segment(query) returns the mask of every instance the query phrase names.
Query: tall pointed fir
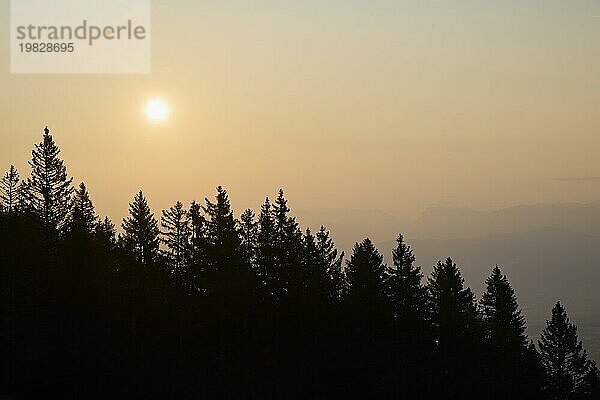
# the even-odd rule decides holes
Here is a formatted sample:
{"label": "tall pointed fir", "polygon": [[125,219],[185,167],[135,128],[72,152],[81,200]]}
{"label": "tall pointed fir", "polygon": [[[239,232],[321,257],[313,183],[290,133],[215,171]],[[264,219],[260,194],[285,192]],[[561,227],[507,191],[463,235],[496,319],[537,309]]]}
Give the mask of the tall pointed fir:
{"label": "tall pointed fir", "polygon": [[479,318],[474,294],[469,288],[464,286],[464,281],[456,264],[449,258],[444,262],[438,262],[434,267],[431,275],[428,279],[427,287],[429,300],[430,319],[435,343],[438,362],[436,366],[437,372],[440,376],[439,382],[442,393],[446,393],[449,398],[472,397],[482,389],[476,385],[482,381],[481,366],[476,364],[481,348],[482,341]]}
{"label": "tall pointed fir", "polygon": [[256,254],[256,261],[259,281],[264,297],[271,301],[276,302],[281,296],[279,272],[276,266],[275,231],[275,225],[271,209],[272,205],[268,197],[267,197],[261,207],[261,211],[258,220],[258,228]]}
{"label": "tall pointed fir", "polygon": [[20,178],[17,170],[12,164],[0,182],[0,211],[4,212],[8,215],[13,215],[17,209],[19,201],[19,192]]}
{"label": "tall pointed fir", "polygon": [[527,394],[530,398],[540,392],[539,382],[534,378],[539,375],[538,366],[531,362],[532,357],[525,332],[525,320],[518,305],[516,296],[506,276],[502,274],[499,267],[495,265],[491,274],[486,280],[486,290],[482,296],[480,304],[484,323],[486,345],[489,349],[487,359],[490,369],[494,371],[494,375],[490,380],[490,396],[497,398],[505,398]]}
{"label": "tall pointed fir", "polygon": [[310,303],[314,308],[318,308],[322,307],[328,303],[330,299],[331,287],[331,282],[328,273],[328,265],[325,260],[321,256],[320,250],[317,244],[316,238],[308,228],[303,236],[303,240],[304,250],[301,259],[301,267],[303,279],[302,291],[302,296],[305,302]]}
{"label": "tall pointed fir", "polygon": [[588,360],[587,355],[577,334],[577,327],[569,321],[566,310],[561,303],[557,302],[552,311],[551,317],[542,333],[538,344],[540,349],[541,359],[546,372],[547,380],[545,391],[546,397],[553,400],[564,399],[593,399],[592,395],[598,395],[597,388],[594,388],[594,381],[597,376],[596,366],[592,361]]}
{"label": "tall pointed fir", "polygon": [[190,228],[190,247],[188,255],[189,259],[187,263],[189,267],[187,282],[188,280],[191,292],[197,292],[206,293],[206,284],[205,273],[207,269],[208,261],[209,238],[208,235],[208,224],[206,219],[203,214],[202,206],[198,203],[193,201],[190,206],[188,213],[189,224]]}
{"label": "tall pointed fir", "polygon": [[347,297],[351,306],[361,317],[369,319],[378,318],[386,304],[386,300],[384,282],[384,276],[386,268],[383,262],[383,257],[374,246],[371,240],[367,238],[360,243],[355,244],[350,260],[348,260],[345,269],[349,287]]}
{"label": "tall pointed fir", "polygon": [[28,192],[27,197],[30,207],[40,218],[47,232],[53,232],[62,228],[69,212],[69,205],[73,191],[72,178],[68,177],[66,168],[59,156],[60,150],[46,126],[41,143],[35,145],[32,154],[32,158],[29,164],[32,170],[26,186]]}
{"label": "tall pointed fir", "polygon": [[401,325],[407,324],[409,326],[421,325],[425,320],[427,312],[426,304],[427,296],[427,291],[422,283],[423,275],[420,267],[414,266],[415,257],[411,248],[406,243],[403,236],[399,235],[396,241],[396,247],[392,252],[393,267],[388,270],[386,282],[386,288],[393,308],[394,316],[397,320],[402,321]]}
{"label": "tall pointed fir", "polygon": [[392,258],[393,266],[387,270],[385,284],[387,293],[391,304],[393,319],[393,346],[389,349],[394,361],[394,381],[396,385],[395,389],[398,396],[405,397],[416,397],[426,384],[424,380],[430,376],[423,359],[429,358],[427,354],[430,350],[431,342],[429,341],[430,335],[427,322],[428,315],[427,304],[427,291],[422,282],[423,276],[420,267],[414,265],[415,257],[412,250],[406,243],[402,235],[398,235],[395,247],[392,252]]}
{"label": "tall pointed fir", "polygon": [[209,239],[208,256],[207,284],[208,290],[222,300],[229,302],[248,296],[252,279],[250,266],[243,266],[241,254],[241,243],[227,192],[220,185],[217,189],[216,202],[205,199],[204,211],[207,217],[208,239]]}
{"label": "tall pointed fir", "polygon": [[343,266],[344,252],[338,253],[332,238],[324,226],[321,226],[315,237],[317,249],[319,255],[319,259],[324,265],[328,275],[330,284],[329,289],[329,299],[334,302],[339,302],[345,294],[347,290],[347,284]]}
{"label": "tall pointed fir", "polygon": [[95,213],[94,207],[84,182],[81,182],[79,186],[75,191],[70,212],[67,219],[66,230],[69,234],[76,235],[91,235],[96,227],[97,221],[97,217]]}
{"label": "tall pointed fir", "polygon": [[243,261],[245,264],[254,268],[255,264],[255,257],[257,244],[258,224],[255,220],[255,214],[251,209],[247,209],[242,214],[238,223],[238,229],[241,240],[241,253]]}
{"label": "tall pointed fir", "polygon": [[190,259],[187,255],[190,248],[190,235],[189,216],[182,203],[177,200],[176,204],[168,209],[162,211],[161,224],[162,230],[162,242],[166,245],[165,257],[168,264],[168,268],[174,279],[177,286],[183,285],[188,286],[186,281],[189,276],[187,272],[188,267],[186,262]]}
{"label": "tall pointed fir", "polygon": [[295,297],[301,294],[303,282],[301,263],[300,259],[303,247],[302,240],[302,233],[295,218],[289,215],[290,209],[287,204],[284,194],[283,189],[280,189],[276,200],[273,205],[273,217],[275,233],[275,255],[277,274],[279,278],[279,299],[289,294]]}
{"label": "tall pointed fir", "polygon": [[130,205],[129,210],[129,216],[123,220],[122,227],[124,231],[123,241],[127,250],[130,251],[137,261],[146,267],[150,266],[156,261],[159,250],[159,232],[158,223],[150,209],[142,191],[139,191]]}

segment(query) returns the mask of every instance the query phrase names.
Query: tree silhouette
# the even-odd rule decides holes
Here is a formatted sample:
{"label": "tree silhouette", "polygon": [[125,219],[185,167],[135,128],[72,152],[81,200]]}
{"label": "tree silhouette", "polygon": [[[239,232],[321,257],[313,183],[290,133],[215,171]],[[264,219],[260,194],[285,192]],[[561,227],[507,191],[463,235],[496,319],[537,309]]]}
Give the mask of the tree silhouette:
{"label": "tree silhouette", "polygon": [[403,236],[399,235],[396,241],[397,245],[392,254],[393,267],[388,272],[386,282],[387,291],[392,305],[395,318],[402,321],[401,324],[419,324],[426,320],[427,316],[426,302],[427,298],[427,290],[422,284],[423,275],[420,267],[414,267],[415,257],[411,249],[406,243]]}
{"label": "tree silhouette", "polygon": [[66,168],[59,156],[60,150],[54,141],[49,130],[46,126],[41,143],[35,145],[32,154],[32,158],[29,162],[31,169],[31,176],[27,181],[26,189],[27,193],[26,199],[29,203],[29,207],[38,214],[48,233],[61,229],[69,212],[69,205],[73,191],[72,178],[68,178]]}
{"label": "tree silhouette", "polygon": [[506,276],[502,274],[499,267],[495,265],[491,274],[486,280],[486,290],[483,295],[480,303],[484,322],[486,342],[490,349],[489,359],[490,365],[496,371],[492,380],[492,397],[497,398],[505,398],[519,395],[525,391],[527,386],[533,386],[537,380],[531,375],[537,366],[531,364],[528,354],[530,350],[527,342],[525,320],[519,308],[516,296]]}
{"label": "tree silhouette", "polygon": [[182,203],[178,201],[175,205],[166,210],[162,210],[161,224],[163,231],[163,242],[167,248],[165,252],[170,272],[174,275],[177,285],[181,284],[185,278],[187,269],[187,262],[189,258],[187,253],[190,248],[190,230],[188,213],[184,208]]}
{"label": "tree silhouette", "polygon": [[422,361],[430,349],[430,330],[428,326],[427,290],[422,283],[423,275],[419,267],[414,266],[415,258],[412,249],[405,243],[403,235],[398,235],[396,242],[396,247],[392,252],[393,267],[386,272],[386,289],[391,305],[394,319],[393,332],[394,340],[393,347],[389,350],[395,359],[396,370],[394,372],[394,378],[397,384],[396,393],[401,396],[415,396],[424,390],[424,378],[427,372],[426,367]]}
{"label": "tree silhouette", "polygon": [[255,257],[257,246],[258,224],[255,220],[255,214],[251,209],[247,209],[241,214],[238,229],[241,240],[241,252],[243,260],[249,266],[255,267]]}
{"label": "tree silhouette", "polygon": [[258,274],[265,297],[272,301],[276,301],[282,297],[283,289],[280,279],[280,272],[277,267],[276,260],[275,237],[275,226],[271,210],[272,206],[268,197],[261,207],[258,223],[257,248],[257,257]]}
{"label": "tree silhouette", "polygon": [[546,326],[541,335],[539,345],[542,361],[548,377],[545,389],[546,395],[551,399],[572,399],[584,397],[589,394],[584,392],[591,390],[586,383],[593,384],[595,365],[590,361],[578,338],[576,325],[570,323],[566,310],[558,301],[552,310],[551,319],[547,321]]}
{"label": "tree silhouette", "polygon": [[458,268],[449,257],[445,262],[439,262],[434,267],[427,285],[431,320],[438,358],[438,366],[441,383],[441,390],[450,398],[458,398],[462,395],[469,396],[474,396],[478,388],[474,383],[482,379],[478,374],[480,370],[476,362],[481,340],[479,319],[474,295],[469,287],[464,287],[464,281]]}
{"label": "tree silhouette", "polygon": [[0,182],[0,212],[1,210],[10,215],[14,214],[18,206],[19,200],[19,190],[20,178],[17,170],[12,164]]}
{"label": "tree silhouette", "polygon": [[321,226],[315,237],[318,254],[318,259],[327,273],[329,280],[329,299],[334,302],[339,302],[347,292],[347,284],[343,266],[344,252],[339,253],[329,233],[324,226]]}
{"label": "tree silhouette", "polygon": [[67,219],[66,229],[70,234],[87,235],[92,235],[97,224],[97,217],[95,213],[94,207],[84,182],[81,182],[79,186],[75,191],[75,194],[71,205],[71,209]]}
{"label": "tree silhouette", "polygon": [[273,205],[267,197],[257,217],[249,208],[236,220],[227,192],[219,186],[214,200],[191,204],[188,211],[180,201],[162,212],[160,228],[141,190],[133,199],[119,237],[110,218],[98,219],[86,185],[81,183],[74,194],[56,145],[46,128],[42,142],[34,147],[31,178],[21,182],[12,166],[0,184],[0,398],[43,398],[54,392],[72,398],[283,398],[560,399],[595,399],[599,397],[600,375],[594,362],[589,360],[561,303],[556,305],[539,342],[539,352],[525,333],[525,320],[508,279],[497,266],[492,271],[479,305],[452,259],[437,263],[425,286],[413,253],[402,235],[398,236],[389,269],[371,239],[356,243],[348,261],[336,248],[331,235],[322,225],[318,231],[301,230],[281,189]]}
{"label": "tree silhouette", "polygon": [[145,198],[142,191],[139,191],[130,205],[129,210],[129,216],[123,220],[122,227],[124,231],[124,235],[123,240],[126,247],[134,256],[137,261],[146,267],[152,265],[157,259],[159,247],[159,232],[158,223],[151,211]]}

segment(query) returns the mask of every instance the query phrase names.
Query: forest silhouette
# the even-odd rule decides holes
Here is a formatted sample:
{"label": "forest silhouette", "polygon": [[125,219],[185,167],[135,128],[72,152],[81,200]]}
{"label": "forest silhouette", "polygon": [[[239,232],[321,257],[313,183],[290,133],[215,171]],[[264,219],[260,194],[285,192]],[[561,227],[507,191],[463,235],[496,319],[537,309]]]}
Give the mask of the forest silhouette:
{"label": "forest silhouette", "polygon": [[214,198],[185,205],[178,201],[156,218],[141,190],[134,197],[119,232],[108,218],[98,217],[85,184],[74,185],[50,131],[45,128],[41,142],[33,147],[29,176],[22,178],[12,165],[0,184],[0,258],[1,314],[0,395],[9,398],[271,398],[528,399],[600,399],[600,375],[595,363],[589,359],[563,305],[557,301],[537,344],[526,336],[526,324],[510,282],[498,266],[492,268],[480,300],[465,285],[458,266],[450,258],[438,262],[429,277],[424,276],[403,236],[398,235],[389,266],[369,238],[356,243],[348,257],[337,250],[327,228],[301,230],[281,189],[273,200],[267,198],[257,213],[248,209],[235,219],[227,192],[219,186]]}

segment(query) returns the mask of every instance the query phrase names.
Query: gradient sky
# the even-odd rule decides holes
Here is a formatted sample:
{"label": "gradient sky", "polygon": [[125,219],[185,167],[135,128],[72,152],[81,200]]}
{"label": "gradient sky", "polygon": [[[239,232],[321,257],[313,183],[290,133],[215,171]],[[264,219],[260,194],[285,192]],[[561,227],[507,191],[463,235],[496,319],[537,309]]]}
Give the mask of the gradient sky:
{"label": "gradient sky", "polygon": [[[235,208],[258,207],[266,195],[273,195],[283,186],[294,209],[341,208],[377,208],[409,219],[431,204],[448,204],[487,209],[522,203],[585,202],[600,199],[600,179],[600,159],[600,1],[384,1],[378,0],[314,1],[153,1],[152,46],[152,75],[9,75],[9,0],[0,1],[0,159],[3,171],[13,162],[24,176],[32,145],[40,140],[43,126],[49,124],[75,181],[85,180],[100,214],[107,214],[119,223],[137,189],[144,189],[155,212],[179,200],[203,199],[220,183],[229,190]],[[143,115],[144,102],[157,95],[169,101],[173,114],[165,124],[151,125]]]}

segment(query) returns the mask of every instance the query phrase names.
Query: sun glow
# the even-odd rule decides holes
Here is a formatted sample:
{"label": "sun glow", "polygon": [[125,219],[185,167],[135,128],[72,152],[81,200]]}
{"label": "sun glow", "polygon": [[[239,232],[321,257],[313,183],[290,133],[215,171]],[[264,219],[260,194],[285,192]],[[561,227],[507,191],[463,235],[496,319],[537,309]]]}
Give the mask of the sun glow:
{"label": "sun glow", "polygon": [[169,112],[169,107],[167,103],[163,99],[157,98],[152,98],[146,105],[145,112],[147,117],[151,122],[156,123],[163,122],[168,118]]}

